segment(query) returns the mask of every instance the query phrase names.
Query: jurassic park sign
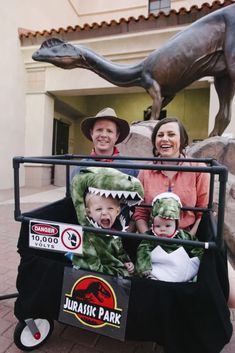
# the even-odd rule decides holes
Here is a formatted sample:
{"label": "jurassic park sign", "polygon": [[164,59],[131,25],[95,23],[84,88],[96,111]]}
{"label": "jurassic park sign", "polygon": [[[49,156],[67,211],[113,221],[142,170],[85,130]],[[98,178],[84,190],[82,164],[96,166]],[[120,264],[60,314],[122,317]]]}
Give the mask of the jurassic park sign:
{"label": "jurassic park sign", "polygon": [[125,340],[125,333],[131,282],[126,279],[74,269],[75,268],[65,267],[60,309],[59,320],[64,323],[86,329],[93,332],[121,340]]}

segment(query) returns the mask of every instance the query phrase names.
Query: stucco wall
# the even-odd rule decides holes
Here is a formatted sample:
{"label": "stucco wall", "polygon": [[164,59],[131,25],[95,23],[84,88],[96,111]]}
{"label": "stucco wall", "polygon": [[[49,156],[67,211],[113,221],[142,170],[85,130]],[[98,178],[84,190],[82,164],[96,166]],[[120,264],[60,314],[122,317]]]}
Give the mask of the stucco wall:
{"label": "stucco wall", "polygon": [[[74,26],[78,24],[78,18],[73,8],[68,0],[28,0],[14,0],[15,5],[12,11],[18,14],[17,23],[18,27],[33,30],[41,30],[64,27],[65,28],[69,25]],[[8,5],[5,5],[6,8]]]}
{"label": "stucco wall", "polygon": [[141,14],[147,17],[148,13],[148,0],[120,0],[116,1],[104,0],[91,0],[87,1],[73,0],[70,2],[73,3],[75,9],[78,15],[78,20],[80,25],[86,23],[99,22],[105,21],[118,20],[122,18],[127,18],[131,16],[138,18],[137,17]]}
{"label": "stucco wall", "polygon": [[1,22],[1,28],[4,29],[4,36],[2,32],[1,41],[0,72],[1,81],[0,79],[0,106],[1,110],[0,127],[0,131],[1,151],[0,156],[1,160],[0,177],[0,189],[4,189],[11,188],[13,184],[13,178],[12,157],[15,156],[24,155],[25,150],[24,143],[25,117],[25,97],[24,93],[25,89],[24,63],[21,55],[20,46],[17,29],[17,15],[15,11],[15,5],[17,1],[11,1],[7,3],[1,0],[0,4]]}
{"label": "stucco wall", "polygon": [[19,15],[18,23],[19,27],[34,30],[41,30],[55,28],[66,28],[69,26],[74,26],[78,25],[82,26],[86,23],[100,22],[105,21],[118,20],[123,17],[127,18],[131,16],[137,17],[141,14],[147,16],[148,12],[148,0],[120,0],[118,1],[102,0],[42,0],[38,1],[26,0],[20,0],[16,7]]}

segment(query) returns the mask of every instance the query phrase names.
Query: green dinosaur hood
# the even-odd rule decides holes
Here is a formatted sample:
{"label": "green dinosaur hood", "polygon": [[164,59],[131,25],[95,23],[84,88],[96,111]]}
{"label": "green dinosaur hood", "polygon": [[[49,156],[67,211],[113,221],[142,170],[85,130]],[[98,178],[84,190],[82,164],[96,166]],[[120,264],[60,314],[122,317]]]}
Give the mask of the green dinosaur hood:
{"label": "green dinosaur hood", "polygon": [[91,225],[86,216],[84,198],[87,191],[101,196],[109,197],[110,196],[118,198],[122,204],[125,204],[131,207],[141,203],[144,193],[141,182],[135,177],[125,174],[113,168],[93,167],[89,167],[80,170],[80,173],[76,174],[72,180],[71,185],[71,195],[75,208],[79,224],[84,225]]}
{"label": "green dinosaur hood", "polygon": [[159,216],[166,219],[172,219],[179,220],[180,218],[180,213],[182,205],[179,196],[175,194],[172,192],[166,192],[158,195],[153,199],[152,204],[152,208],[150,216],[152,224],[153,222],[154,217],[158,215]]}

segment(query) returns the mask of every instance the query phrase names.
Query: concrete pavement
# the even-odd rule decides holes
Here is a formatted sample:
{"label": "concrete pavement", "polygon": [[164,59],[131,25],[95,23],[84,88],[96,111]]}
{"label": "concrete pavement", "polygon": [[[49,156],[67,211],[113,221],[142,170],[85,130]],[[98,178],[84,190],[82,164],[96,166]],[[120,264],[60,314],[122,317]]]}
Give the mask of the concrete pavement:
{"label": "concrete pavement", "polygon": [[[90,332],[55,322],[55,327],[51,337],[37,352],[42,353],[50,353],[56,351],[60,353],[126,353],[140,353],[163,352],[162,348],[151,342],[127,342],[123,343],[107,337],[100,336]],[[16,292],[15,281],[16,283],[17,268],[20,260],[16,250],[16,246],[21,223],[14,221],[14,217],[13,190],[0,191],[0,296]],[[21,352],[15,345],[13,341],[13,333],[17,321],[13,313],[15,299],[0,300],[0,353],[16,353]],[[25,188],[21,188],[21,208],[22,212],[28,211],[63,197],[65,192],[64,188],[59,188],[51,186],[42,190]],[[235,353],[235,308],[231,312],[231,319],[233,323],[234,331],[232,338],[229,344],[223,349],[222,353]]]}

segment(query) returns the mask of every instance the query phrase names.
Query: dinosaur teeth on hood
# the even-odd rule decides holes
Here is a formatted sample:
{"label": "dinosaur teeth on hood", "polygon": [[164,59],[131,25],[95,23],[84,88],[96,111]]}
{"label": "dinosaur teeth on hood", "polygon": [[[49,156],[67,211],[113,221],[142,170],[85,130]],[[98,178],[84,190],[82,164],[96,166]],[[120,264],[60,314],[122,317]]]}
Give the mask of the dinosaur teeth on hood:
{"label": "dinosaur teeth on hood", "polygon": [[109,197],[111,195],[111,191],[108,190],[104,193],[105,197]]}
{"label": "dinosaur teeth on hood", "polygon": [[98,190],[91,187],[89,187],[88,190],[88,192],[96,194],[97,191]]}
{"label": "dinosaur teeth on hood", "polygon": [[117,197],[122,201],[126,203],[130,206],[133,206],[137,204],[139,205],[143,199],[139,194],[139,193],[131,191],[118,191],[112,190],[100,189],[92,187],[88,187],[88,191],[97,195],[108,197],[110,196],[114,198]]}
{"label": "dinosaur teeth on hood", "polygon": [[115,191],[111,191],[111,195],[114,199],[116,196],[116,192]]}
{"label": "dinosaur teeth on hood", "polygon": [[138,192],[130,192],[124,191],[126,192],[123,192],[124,199],[126,200],[129,205],[133,205],[140,204],[143,200],[143,199],[139,194]]}
{"label": "dinosaur teeth on hood", "polygon": [[121,199],[123,195],[123,192],[122,191],[118,191],[117,193],[116,191],[116,195],[120,198],[118,199]]}
{"label": "dinosaur teeth on hood", "polygon": [[104,195],[104,193],[108,190],[103,190],[92,187],[88,187],[88,192],[93,193],[96,195],[100,195],[100,196]]}

